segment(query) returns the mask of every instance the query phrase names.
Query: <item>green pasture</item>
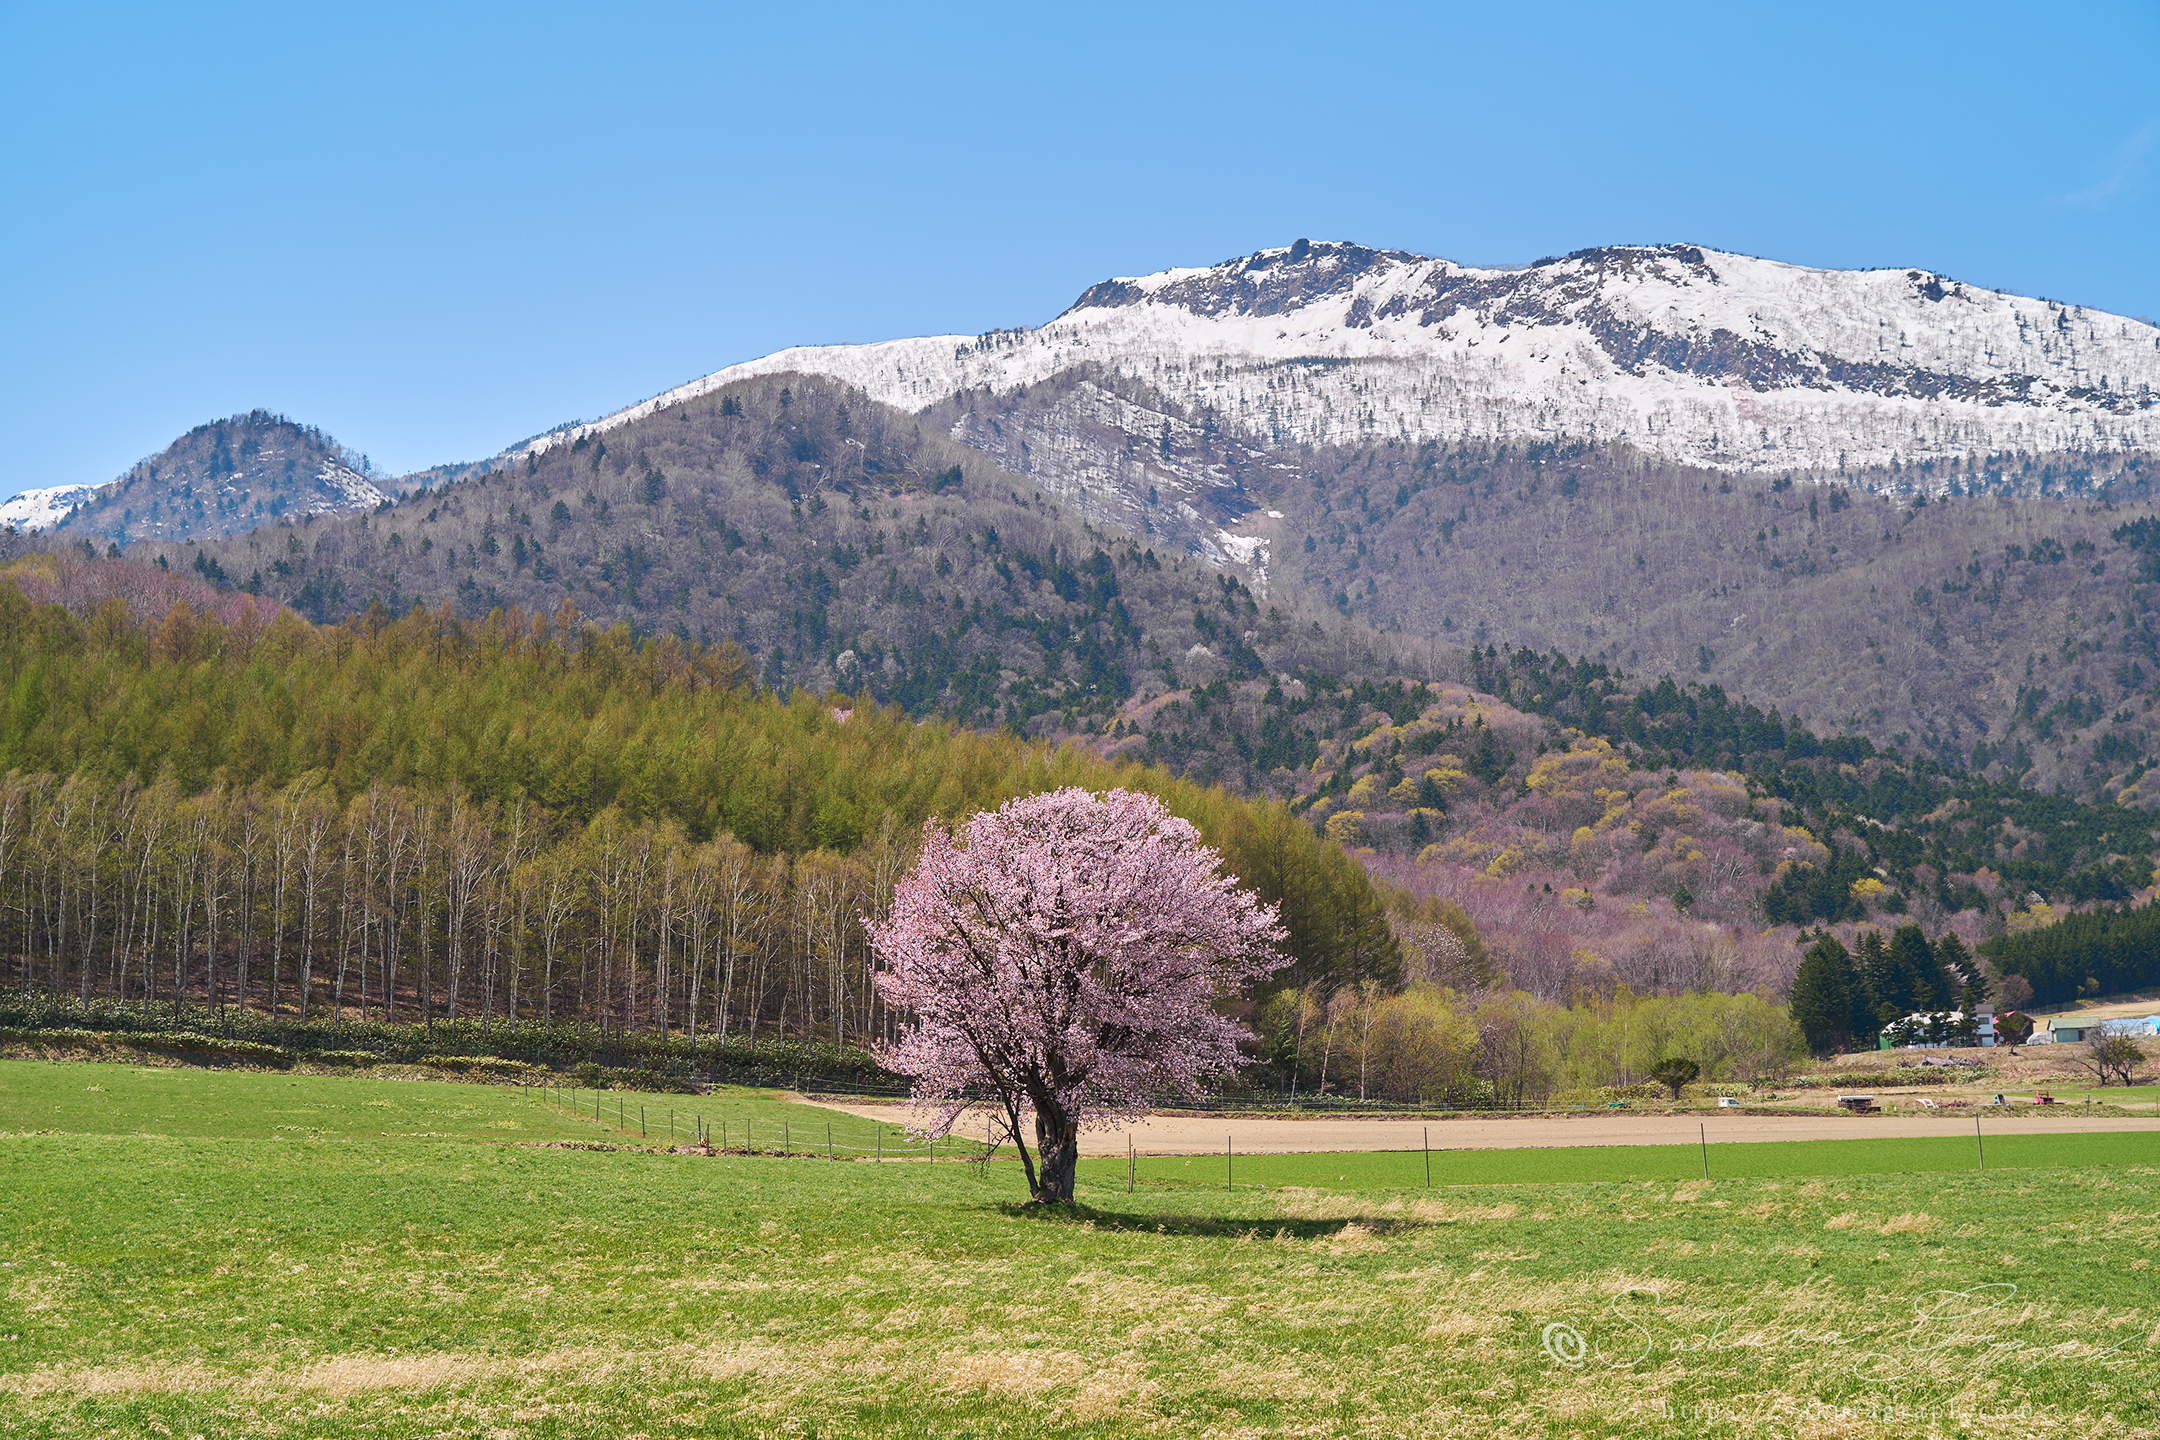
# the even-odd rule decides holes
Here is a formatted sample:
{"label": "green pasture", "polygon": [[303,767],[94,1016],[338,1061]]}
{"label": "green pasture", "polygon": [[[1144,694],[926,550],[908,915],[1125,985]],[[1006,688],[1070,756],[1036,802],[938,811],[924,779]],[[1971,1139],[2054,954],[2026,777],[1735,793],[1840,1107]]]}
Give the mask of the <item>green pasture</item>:
{"label": "green pasture", "polygon": [[[2160,1103],[2160,1085],[2138,1085],[2129,1087],[2114,1086],[2099,1088],[2053,1088],[2049,1090],[2059,1103],[2077,1104],[2089,1100],[2099,1103],[2138,1106],[2152,1106]],[[2014,1098],[2027,1100],[2033,1091],[2005,1092]]]}
{"label": "green pasture", "polygon": [[[1070,1212],[1027,1209],[1011,1164],[843,1164],[818,1159],[563,1148],[559,1142],[620,1136],[616,1122],[554,1108],[515,1088],[0,1061],[0,1433],[12,1437],[1155,1436],[1462,1436],[2152,1434],[2159,1430],[2160,1160],[2151,1137],[1990,1137],[1986,1174],[1884,1141],[1713,1148],[1710,1182],[1658,1146],[1594,1151],[1436,1152],[1430,1193],[1417,1154],[1254,1158],[1280,1170],[1225,1192],[1209,1158],[1151,1163],[1131,1196],[1121,1162],[1088,1162]],[[745,1092],[702,1098],[753,1122],[822,1128],[826,1112]]]}
{"label": "green pasture", "polygon": [[[586,1141],[638,1145],[694,1144],[702,1121],[715,1142],[754,1149],[859,1156],[923,1156],[927,1148],[893,1124],[883,1125],[747,1088],[719,1087],[704,1097],[335,1075],[302,1075],[147,1066],[0,1060],[0,1132],[52,1131],[70,1134],[249,1140],[349,1141],[460,1140],[511,1144]],[[956,1138],[938,1146],[939,1155],[977,1154],[981,1144]]]}
{"label": "green pasture", "polygon": [[[1695,1145],[1612,1146],[1490,1150],[1433,1150],[1429,1156],[1432,1187],[1699,1180],[1706,1166],[1714,1179],[1779,1179],[1962,1172],[1980,1169],[1982,1150],[1969,1131],[1961,1136],[1743,1143]],[[1166,1187],[1287,1186],[1358,1190],[1422,1188],[1427,1185],[1427,1155],[1414,1151],[1234,1156],[1140,1157],[1134,1167],[1136,1183]],[[1986,1167],[2000,1170],[2084,1166],[2160,1166],[2160,1131],[2063,1135],[2007,1133],[1983,1136]],[[1122,1183],[1127,1177],[1127,1160],[1083,1160],[1082,1173],[1101,1183]]]}

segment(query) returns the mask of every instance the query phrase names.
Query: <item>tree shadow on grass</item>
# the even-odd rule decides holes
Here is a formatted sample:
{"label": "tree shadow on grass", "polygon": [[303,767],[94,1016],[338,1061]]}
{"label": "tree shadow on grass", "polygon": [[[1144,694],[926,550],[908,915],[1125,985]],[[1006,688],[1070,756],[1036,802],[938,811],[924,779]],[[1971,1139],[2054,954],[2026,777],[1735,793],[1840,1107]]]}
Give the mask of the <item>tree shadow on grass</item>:
{"label": "tree shadow on grass", "polygon": [[1281,1217],[1223,1217],[1187,1214],[1129,1213],[1102,1209],[1082,1203],[1051,1205],[1006,1201],[989,1207],[1009,1217],[1051,1225],[1088,1227],[1100,1232],[1145,1233],[1198,1238],[1251,1239],[1293,1238],[1307,1240],[1335,1237],[1353,1225],[1366,1234],[1381,1235],[1429,1228],[1433,1222],[1403,1215],[1352,1215],[1320,1219]]}

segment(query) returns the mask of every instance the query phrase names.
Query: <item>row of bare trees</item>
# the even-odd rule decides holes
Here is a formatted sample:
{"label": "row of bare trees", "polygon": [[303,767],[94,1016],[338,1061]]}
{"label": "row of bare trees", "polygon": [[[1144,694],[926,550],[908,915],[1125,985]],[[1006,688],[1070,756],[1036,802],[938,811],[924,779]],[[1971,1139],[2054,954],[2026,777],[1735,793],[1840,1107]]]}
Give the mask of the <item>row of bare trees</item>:
{"label": "row of bare trees", "polygon": [[688,1035],[783,1034],[856,1045],[884,1035],[889,1020],[871,988],[861,917],[882,909],[911,853],[890,822],[856,854],[761,855],[725,833],[699,842],[670,821],[631,822],[611,808],[584,826],[559,829],[528,803],[477,805],[464,795],[377,784],[343,801],[314,773],[276,790],[262,785],[183,794],[174,783],[13,773],[0,777],[0,974],[22,987],[81,999],[247,1007],[305,1018],[571,1020]]}

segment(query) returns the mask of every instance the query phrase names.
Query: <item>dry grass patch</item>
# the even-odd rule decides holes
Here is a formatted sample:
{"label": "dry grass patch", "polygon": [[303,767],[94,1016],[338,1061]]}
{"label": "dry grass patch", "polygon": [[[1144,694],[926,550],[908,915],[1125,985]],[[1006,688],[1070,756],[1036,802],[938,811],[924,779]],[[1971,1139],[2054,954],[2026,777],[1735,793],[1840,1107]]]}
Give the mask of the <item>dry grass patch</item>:
{"label": "dry grass patch", "polygon": [[129,1366],[47,1367],[19,1375],[0,1375],[0,1394],[106,1396],[202,1394],[216,1392],[312,1392],[335,1398],[389,1391],[422,1393],[515,1377],[532,1378],[573,1372],[589,1379],[632,1361],[635,1357],[583,1348],[557,1350],[526,1357],[499,1357],[468,1353],[398,1356],[361,1353],[330,1357],[294,1369],[264,1368],[241,1372],[219,1371],[193,1361],[164,1365]]}
{"label": "dry grass patch", "polygon": [[1066,1350],[995,1349],[965,1352],[947,1352],[939,1356],[938,1367],[944,1374],[945,1387],[957,1393],[976,1393],[1009,1398],[1042,1399],[1054,1388],[1077,1383],[1088,1372],[1085,1358]]}
{"label": "dry grass patch", "polygon": [[1084,1376],[1062,1417],[1084,1424],[1120,1418],[1142,1423],[1154,1417],[1160,1387],[1149,1377],[1147,1361],[1139,1353],[1128,1351],[1102,1360]]}
{"label": "dry grass patch", "polygon": [[1286,1218],[1305,1220],[1344,1220],[1354,1222],[1371,1233],[1384,1233],[1392,1229],[1463,1223],[1505,1223],[1522,1215],[1522,1207],[1511,1200],[1492,1204],[1465,1199],[1409,1197],[1397,1196],[1378,1202],[1360,1195],[1299,1189],[1276,1191],[1276,1209]]}

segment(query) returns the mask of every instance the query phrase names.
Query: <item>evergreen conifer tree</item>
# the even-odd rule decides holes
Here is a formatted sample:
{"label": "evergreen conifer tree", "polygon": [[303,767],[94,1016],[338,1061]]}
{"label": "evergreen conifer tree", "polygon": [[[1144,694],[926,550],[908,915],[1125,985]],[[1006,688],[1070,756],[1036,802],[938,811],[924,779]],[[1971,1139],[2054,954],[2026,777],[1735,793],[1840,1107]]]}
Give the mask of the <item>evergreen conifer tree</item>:
{"label": "evergreen conifer tree", "polygon": [[1879,931],[1871,930],[1860,935],[1857,966],[1860,983],[1860,1004],[1854,1008],[1865,1017],[1864,1026],[1856,1027],[1856,1033],[1869,1033],[1908,1013],[1911,1007],[1899,1004],[1899,991],[1887,948]]}
{"label": "evergreen conifer tree", "polygon": [[1803,959],[1795,978],[1791,1000],[1792,1017],[1800,1026],[1812,1053],[1832,1054],[1848,1046],[1854,1035],[1854,1019],[1862,989],[1849,952],[1835,937],[1825,932],[1819,934]]}
{"label": "evergreen conifer tree", "polygon": [[1976,959],[1955,933],[1946,931],[1935,943],[1935,956],[1949,983],[1957,987],[1959,1008],[1969,1017],[1988,999],[1988,985]]}
{"label": "evergreen conifer tree", "polygon": [[1923,930],[1918,924],[1906,924],[1896,929],[1889,946],[1891,971],[1895,977],[1901,1014],[1944,1011],[1953,1007],[1954,990]]}

